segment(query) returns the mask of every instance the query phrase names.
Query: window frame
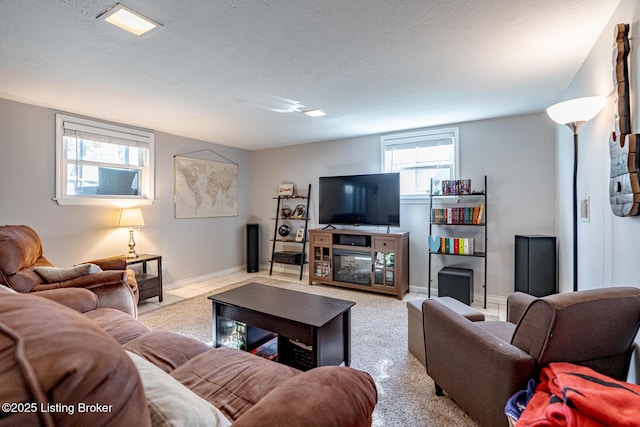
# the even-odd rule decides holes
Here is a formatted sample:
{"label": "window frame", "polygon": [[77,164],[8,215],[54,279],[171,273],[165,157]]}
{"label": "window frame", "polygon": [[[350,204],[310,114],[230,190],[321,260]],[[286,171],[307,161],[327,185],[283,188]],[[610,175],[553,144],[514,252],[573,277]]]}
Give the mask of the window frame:
{"label": "window frame", "polygon": [[[436,128],[427,130],[396,133],[380,136],[380,146],[381,154],[380,159],[382,172],[401,172],[401,170],[391,170],[389,171],[385,170],[387,147],[392,146],[440,140],[447,137],[452,137],[453,141],[454,159],[451,165],[450,179],[458,179],[459,163],[459,127],[448,127],[446,128]],[[423,194],[401,194],[400,199],[402,203],[428,203],[430,196],[429,189]],[[419,168],[422,169],[432,169],[429,167]]]}
{"label": "window frame", "polygon": [[[155,133],[138,129],[60,113],[56,113],[55,182],[55,195],[54,200],[60,205],[83,205],[100,206],[127,207],[145,205],[150,205],[155,202],[155,162],[154,158],[155,148]],[[67,194],[67,179],[64,137],[66,128],[81,129],[102,137],[115,137],[119,139],[133,141],[138,145],[147,149],[148,157],[148,164],[140,167],[141,174],[139,195],[104,195],[95,194],[85,195]],[[118,166],[107,161],[104,166]]]}

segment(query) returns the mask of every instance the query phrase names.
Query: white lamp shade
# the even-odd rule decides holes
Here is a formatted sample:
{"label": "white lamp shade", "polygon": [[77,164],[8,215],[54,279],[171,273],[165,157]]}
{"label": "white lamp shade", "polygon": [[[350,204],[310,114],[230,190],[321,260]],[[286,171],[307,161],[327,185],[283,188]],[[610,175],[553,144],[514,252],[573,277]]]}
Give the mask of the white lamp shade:
{"label": "white lamp shade", "polygon": [[584,97],[558,103],[547,108],[546,112],[553,121],[559,124],[565,125],[571,123],[583,123],[588,121],[595,117],[600,112],[604,105],[604,98],[599,96],[594,96],[590,97]]}
{"label": "white lamp shade", "polygon": [[118,227],[141,227],[145,225],[144,219],[141,208],[127,208],[121,210],[118,222]]}

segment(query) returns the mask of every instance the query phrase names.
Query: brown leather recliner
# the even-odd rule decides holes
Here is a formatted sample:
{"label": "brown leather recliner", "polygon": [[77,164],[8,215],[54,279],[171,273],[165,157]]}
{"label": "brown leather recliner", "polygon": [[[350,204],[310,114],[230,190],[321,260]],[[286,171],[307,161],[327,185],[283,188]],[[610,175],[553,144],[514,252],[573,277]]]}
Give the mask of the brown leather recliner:
{"label": "brown leather recliner", "polygon": [[133,271],[127,269],[125,256],[116,256],[87,262],[100,266],[103,271],[84,275],[63,281],[48,283],[33,269],[37,267],[54,267],[43,255],[43,250],[40,238],[32,228],[22,225],[6,225],[0,227],[0,284],[4,284],[21,293],[27,293],[53,289],[74,287],[90,289],[98,296],[99,306],[115,308],[133,316],[137,316],[138,288]]}
{"label": "brown leather recliner", "polygon": [[634,345],[634,339],[640,325],[640,288],[618,287],[558,294],[537,298],[521,293],[514,293],[508,297],[507,321],[489,321],[471,322],[435,300],[426,300],[423,304],[424,331],[428,374],[436,384],[436,394],[442,395],[443,391],[481,425],[493,427],[509,425],[504,410],[506,402],[514,393],[525,388],[530,377],[537,380],[541,368],[552,362],[568,362],[589,367],[605,375],[624,381],[627,376]]}

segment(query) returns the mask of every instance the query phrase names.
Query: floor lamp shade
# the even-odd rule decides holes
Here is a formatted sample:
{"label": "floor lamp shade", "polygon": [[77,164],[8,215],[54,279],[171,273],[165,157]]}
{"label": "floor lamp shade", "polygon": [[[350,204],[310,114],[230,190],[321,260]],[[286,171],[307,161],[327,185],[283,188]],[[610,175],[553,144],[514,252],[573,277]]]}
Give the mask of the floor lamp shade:
{"label": "floor lamp shade", "polygon": [[599,96],[578,98],[558,103],[547,108],[547,113],[552,120],[556,123],[569,126],[576,134],[579,129],[579,126],[595,117],[601,110],[604,105],[604,98]]}

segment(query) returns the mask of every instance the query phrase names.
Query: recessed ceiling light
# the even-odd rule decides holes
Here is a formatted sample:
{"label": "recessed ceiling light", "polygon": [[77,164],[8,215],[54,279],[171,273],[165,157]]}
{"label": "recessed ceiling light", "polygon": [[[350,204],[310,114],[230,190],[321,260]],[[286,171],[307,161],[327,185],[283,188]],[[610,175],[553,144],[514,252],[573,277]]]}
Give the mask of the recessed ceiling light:
{"label": "recessed ceiling light", "polygon": [[161,26],[160,24],[130,9],[119,3],[116,3],[97,16],[96,19],[103,18],[106,22],[119,27],[138,36],[156,28]]}
{"label": "recessed ceiling light", "polygon": [[326,116],[326,113],[323,111],[319,109],[313,109],[311,110],[303,111],[303,113],[311,117],[315,117],[313,118],[319,117]]}

